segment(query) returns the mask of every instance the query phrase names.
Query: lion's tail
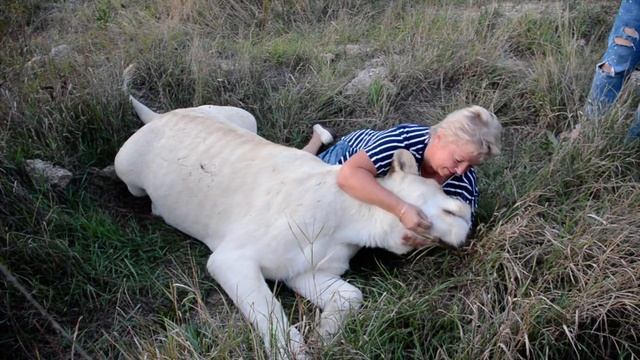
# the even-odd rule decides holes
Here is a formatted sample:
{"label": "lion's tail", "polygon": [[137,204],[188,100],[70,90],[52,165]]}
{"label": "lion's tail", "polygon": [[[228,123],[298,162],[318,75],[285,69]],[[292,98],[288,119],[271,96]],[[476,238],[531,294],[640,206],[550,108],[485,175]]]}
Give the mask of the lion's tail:
{"label": "lion's tail", "polygon": [[132,79],[134,75],[135,69],[135,64],[133,63],[124,70],[123,75],[123,90],[129,97],[129,99],[133,106],[139,118],[146,124],[157,118],[160,114],[156,113],[129,94],[129,84]]}

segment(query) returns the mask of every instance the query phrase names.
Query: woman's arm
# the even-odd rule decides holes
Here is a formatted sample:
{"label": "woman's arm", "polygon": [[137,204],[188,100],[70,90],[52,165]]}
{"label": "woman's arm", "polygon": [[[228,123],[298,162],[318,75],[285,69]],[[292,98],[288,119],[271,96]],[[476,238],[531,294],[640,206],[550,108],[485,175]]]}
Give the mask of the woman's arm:
{"label": "woman's arm", "polygon": [[[417,207],[404,201],[378,183],[375,178],[377,172],[373,163],[367,155],[365,151],[361,150],[346,161],[342,166],[338,173],[337,182],[338,186],[345,192],[356,199],[381,208],[396,216],[406,228],[420,237],[426,237],[431,224],[424,213]],[[413,239],[410,235],[405,241],[411,242]],[[418,243],[414,245],[422,245]]]}

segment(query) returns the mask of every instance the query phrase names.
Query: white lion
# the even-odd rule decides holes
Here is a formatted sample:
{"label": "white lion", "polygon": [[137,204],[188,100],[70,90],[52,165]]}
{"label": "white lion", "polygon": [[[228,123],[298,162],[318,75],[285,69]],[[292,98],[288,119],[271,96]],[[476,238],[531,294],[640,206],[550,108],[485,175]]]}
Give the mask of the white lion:
{"label": "white lion", "polygon": [[[327,164],[307,152],[273,143],[255,134],[255,120],[251,114],[238,108],[209,106],[175,110],[162,114],[155,113],[131,97],[138,115],[146,124],[128,139],[115,158],[115,171],[135,196],[149,195],[153,212],[172,226],[204,242],[212,251],[206,268],[261,335],[267,350],[277,357],[307,357],[303,337],[295,327],[289,325],[283,309],[266,284],[265,279],[280,280],[323,310],[316,330],[324,338],[329,338],[337,332],[348,313],[358,308],[362,302],[362,292],[341,278],[354,254],[362,247],[380,247],[401,255],[413,249],[402,240],[405,229],[396,217],[379,208],[355,200],[339,189],[335,177],[340,166]],[[436,182],[419,176],[414,158],[406,150],[395,153],[391,173],[377,181],[406,201],[420,207],[432,222],[431,237],[456,248],[464,243],[470,227],[470,208],[465,203],[447,196]]]}

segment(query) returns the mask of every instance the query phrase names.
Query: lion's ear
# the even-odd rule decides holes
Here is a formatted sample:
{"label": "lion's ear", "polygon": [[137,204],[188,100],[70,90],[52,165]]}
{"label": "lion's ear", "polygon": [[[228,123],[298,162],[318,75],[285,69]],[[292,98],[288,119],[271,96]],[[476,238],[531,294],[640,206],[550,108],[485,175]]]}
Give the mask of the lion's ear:
{"label": "lion's ear", "polygon": [[415,159],[412,154],[408,151],[404,149],[398,149],[394,154],[391,167],[389,171],[389,174],[396,172],[404,172],[417,175],[418,174],[417,163]]}

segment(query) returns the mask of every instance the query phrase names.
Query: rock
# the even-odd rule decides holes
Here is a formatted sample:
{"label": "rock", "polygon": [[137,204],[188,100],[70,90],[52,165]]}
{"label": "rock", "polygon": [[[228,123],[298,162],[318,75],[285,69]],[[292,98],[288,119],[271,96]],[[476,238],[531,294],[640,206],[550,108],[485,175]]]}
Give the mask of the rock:
{"label": "rock", "polygon": [[508,1],[506,2],[499,3],[499,7],[507,18],[516,18],[528,14],[535,16],[544,16],[550,14],[555,14],[562,13],[564,5],[561,1],[543,2],[530,2],[526,3],[520,2],[512,2]]}
{"label": "rock", "polygon": [[115,169],[114,165],[110,165],[102,169],[97,173],[101,176],[102,176],[113,179],[118,179]]}
{"label": "rock", "polygon": [[72,177],[72,173],[64,168],[56,166],[49,162],[38,159],[34,159],[30,160],[26,160],[26,165],[25,167],[32,180],[37,181],[42,179],[46,180],[47,184],[60,188],[64,188],[68,185]]}
{"label": "rock", "polygon": [[382,57],[377,57],[366,62],[365,66],[367,67],[365,68],[386,68],[386,66],[385,59]]}
{"label": "rock", "polygon": [[71,46],[64,44],[52,48],[50,52],[49,57],[54,60],[56,60],[61,59],[70,55],[71,53]]}
{"label": "rock", "polygon": [[352,95],[367,90],[375,80],[384,81],[388,73],[387,67],[374,67],[372,68],[367,68],[359,72],[357,76],[348,84],[345,87],[343,91],[344,95]]}

